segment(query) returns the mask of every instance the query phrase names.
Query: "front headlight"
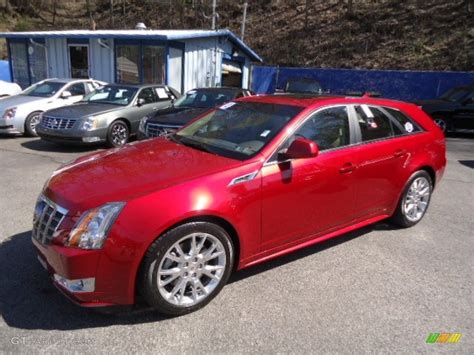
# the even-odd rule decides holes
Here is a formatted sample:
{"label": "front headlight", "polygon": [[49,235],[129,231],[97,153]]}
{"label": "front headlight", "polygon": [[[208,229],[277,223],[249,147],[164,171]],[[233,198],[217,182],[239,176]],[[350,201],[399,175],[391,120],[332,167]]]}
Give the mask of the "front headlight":
{"label": "front headlight", "polygon": [[139,126],[139,130],[140,132],[145,134],[146,132],[145,133],[146,128],[145,130],[146,123],[149,118],[150,117],[147,116],[143,117],[140,121]]}
{"label": "front headlight", "polygon": [[6,109],[4,113],[3,118],[6,120],[14,118],[17,110],[17,107],[13,107]]}
{"label": "front headlight", "polygon": [[70,233],[66,242],[66,246],[77,247],[84,249],[101,249],[107,237],[110,228],[123,208],[125,204],[124,202],[113,202],[105,204],[100,207],[89,210],[83,214]]}
{"label": "front headlight", "polygon": [[82,123],[81,127],[80,128],[81,130],[88,131],[92,129],[96,128],[97,121],[91,116],[92,117],[87,117]]}

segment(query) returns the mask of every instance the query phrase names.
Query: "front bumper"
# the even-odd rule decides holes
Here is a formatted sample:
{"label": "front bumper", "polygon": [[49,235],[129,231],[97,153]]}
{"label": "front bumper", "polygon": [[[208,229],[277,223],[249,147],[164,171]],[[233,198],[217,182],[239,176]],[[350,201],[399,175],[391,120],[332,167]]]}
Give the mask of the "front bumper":
{"label": "front bumper", "polygon": [[77,248],[71,248],[53,244],[45,245],[34,238],[31,239],[37,251],[40,262],[50,275],[54,285],[68,298],[73,302],[84,307],[100,307],[116,305],[126,305],[133,304],[134,296],[130,291],[128,283],[130,272],[129,264],[118,263],[110,258],[103,250],[85,250]]}
{"label": "front bumper", "polygon": [[40,137],[45,140],[62,143],[87,144],[91,144],[103,142],[106,140],[107,134],[107,128],[100,128],[89,131],[84,131],[77,129],[51,129],[40,126],[37,127],[37,132]]}

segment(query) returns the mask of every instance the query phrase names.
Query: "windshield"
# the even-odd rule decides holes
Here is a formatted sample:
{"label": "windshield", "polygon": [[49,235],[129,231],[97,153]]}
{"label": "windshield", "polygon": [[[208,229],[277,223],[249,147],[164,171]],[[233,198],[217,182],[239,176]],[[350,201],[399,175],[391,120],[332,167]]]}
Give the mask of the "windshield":
{"label": "windshield", "polygon": [[452,89],[448,91],[440,97],[441,99],[446,100],[451,102],[455,102],[459,101],[466,96],[469,92],[468,90],[464,89]]}
{"label": "windshield", "polygon": [[248,159],[262,150],[264,146],[274,138],[288,122],[304,108],[294,106],[245,102],[230,102],[214,110],[176,133],[171,138],[183,144],[212,153],[241,160]]}
{"label": "windshield", "polygon": [[120,86],[104,86],[97,89],[93,92],[87,95],[82,101],[90,102],[110,104],[125,106],[132,102],[135,95],[138,89],[134,87]]}
{"label": "windshield", "polygon": [[56,94],[65,84],[66,83],[56,82],[43,82],[45,83],[40,83],[32,86],[26,89],[22,94],[23,95],[29,96],[44,97],[50,97]]}
{"label": "windshield", "polygon": [[298,93],[321,93],[322,89],[319,83],[320,82],[309,80],[290,80],[292,81],[288,81],[286,87],[285,91],[287,92]]}
{"label": "windshield", "polygon": [[210,108],[215,107],[231,100],[235,97],[235,91],[222,89],[223,90],[193,90],[189,91],[175,102],[174,107],[197,107]]}

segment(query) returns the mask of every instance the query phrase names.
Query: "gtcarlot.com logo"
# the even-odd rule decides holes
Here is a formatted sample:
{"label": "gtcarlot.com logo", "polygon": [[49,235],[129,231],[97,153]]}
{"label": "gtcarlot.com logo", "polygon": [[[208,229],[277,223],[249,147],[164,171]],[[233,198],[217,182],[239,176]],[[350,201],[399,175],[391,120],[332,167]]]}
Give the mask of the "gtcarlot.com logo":
{"label": "gtcarlot.com logo", "polygon": [[426,343],[432,344],[435,343],[458,343],[463,335],[460,333],[430,333],[426,339]]}

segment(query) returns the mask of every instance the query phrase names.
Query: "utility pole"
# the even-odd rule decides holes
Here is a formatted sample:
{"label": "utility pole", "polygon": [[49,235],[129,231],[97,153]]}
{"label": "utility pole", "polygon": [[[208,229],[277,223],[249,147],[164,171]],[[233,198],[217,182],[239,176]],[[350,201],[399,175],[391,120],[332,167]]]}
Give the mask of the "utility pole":
{"label": "utility pole", "polygon": [[114,18],[113,14],[114,10],[114,1],[112,0],[110,0],[110,17],[111,27],[115,26],[114,25]]}
{"label": "utility pole", "polygon": [[247,12],[248,2],[246,1],[243,6],[244,6],[243,13],[243,17],[241,27],[241,38],[242,42],[244,40],[245,30],[246,20]]}
{"label": "utility pole", "polygon": [[213,0],[212,9],[212,30],[215,30],[216,28],[216,1],[218,0]]}

